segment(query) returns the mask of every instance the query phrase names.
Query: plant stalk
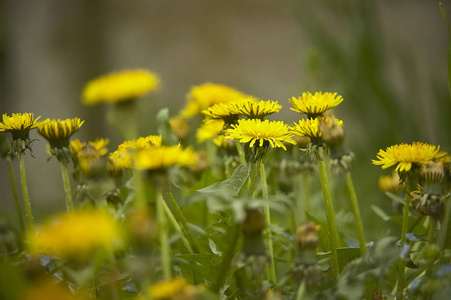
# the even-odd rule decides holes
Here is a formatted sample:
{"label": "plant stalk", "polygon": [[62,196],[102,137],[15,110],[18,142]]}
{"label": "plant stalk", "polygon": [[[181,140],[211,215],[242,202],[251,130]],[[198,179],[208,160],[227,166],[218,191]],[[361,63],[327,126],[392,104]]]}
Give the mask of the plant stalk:
{"label": "plant stalk", "polygon": [[24,154],[23,152],[19,154],[20,168],[21,181],[23,196],[24,205],[27,222],[28,228],[29,231],[34,232],[34,224],[31,205],[29,194],[27,186],[26,175],[24,158]]}
{"label": "plant stalk", "polygon": [[353,183],[351,175],[349,171],[346,171],[346,175],[347,185],[350,196],[351,203],[354,216],[356,223],[358,233],[360,250],[361,255],[363,255],[366,249],[366,244],[364,236],[363,225],[360,213],[358,202]]}
{"label": "plant stalk", "polygon": [[241,144],[238,139],[235,139],[235,142],[239,157],[240,161],[241,164],[245,164],[246,162],[246,160],[244,150]]}
{"label": "plant stalk", "polygon": [[163,271],[163,275],[165,280],[170,280],[172,276],[172,270],[170,258],[170,250],[167,229],[167,220],[164,208],[165,203],[161,193],[157,193],[156,200],[156,209],[157,213],[158,229],[160,244],[160,254]]}
{"label": "plant stalk", "polygon": [[317,154],[318,154],[319,166],[320,177],[323,194],[324,202],[326,213],[328,228],[330,236],[331,254],[332,263],[334,271],[334,275],[337,276],[340,272],[338,258],[337,249],[339,245],[339,238],[335,215],[330,189],[330,185],[327,170],[322,147],[318,147]]}
{"label": "plant stalk", "polygon": [[10,177],[13,193],[15,203],[20,227],[22,233],[25,233],[25,225],[22,213],[22,209],[20,203],[17,192],[17,188],[15,179],[12,166],[12,161],[10,157],[9,156],[5,159],[7,160]]}
{"label": "plant stalk", "polygon": [[191,246],[189,242],[185,236],[183,231],[182,229],[175,218],[170,209],[167,205],[165,201],[163,200],[162,202],[165,213],[169,220],[169,221],[174,228],[177,233],[181,234],[181,239],[184,245],[187,249],[190,254],[193,254],[193,251]]}
{"label": "plant stalk", "polygon": [[[274,285],[277,286],[277,281],[275,263],[274,253],[273,246],[271,228],[271,223],[270,210],[268,204],[265,204],[264,208],[266,228],[267,230],[266,239],[266,243],[268,247],[268,250],[270,258],[270,278]],[[268,189],[264,164],[262,159],[260,158],[258,161],[260,169],[261,180],[263,197],[264,200],[268,200],[269,196],[268,193]]]}
{"label": "plant stalk", "polygon": [[67,211],[69,213],[73,212],[75,210],[73,202],[69,176],[68,169],[66,164],[61,162],[61,166],[63,182],[64,184],[65,196]]}

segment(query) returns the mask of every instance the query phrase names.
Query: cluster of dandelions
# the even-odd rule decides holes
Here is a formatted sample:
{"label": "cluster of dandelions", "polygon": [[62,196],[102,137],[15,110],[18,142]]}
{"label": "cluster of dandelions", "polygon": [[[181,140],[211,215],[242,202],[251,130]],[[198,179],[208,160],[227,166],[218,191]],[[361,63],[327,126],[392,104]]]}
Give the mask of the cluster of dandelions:
{"label": "cluster of dandelions", "polygon": [[[136,116],[140,113],[136,101],[158,88],[160,79],[155,73],[145,70],[129,70],[103,76],[88,83],[82,93],[82,104],[108,104],[108,120],[125,139],[112,153],[108,151],[109,139],[99,138],[93,141],[69,140],[86,123],[78,118],[39,121],[32,113],[3,115],[0,131],[12,133],[11,145],[1,144],[1,154],[8,162],[23,244],[5,246],[5,255],[30,254],[26,262],[21,255],[13,259],[20,260],[26,270],[40,273],[40,280],[20,281],[29,286],[16,297],[50,297],[56,299],[217,299],[226,297],[261,299],[328,297],[328,292],[343,296],[339,285],[355,274],[345,265],[350,261],[369,265],[366,250],[372,247],[366,239],[358,201],[351,175],[354,165],[354,155],[344,144],[343,121],[336,119],[331,110],[344,101],[337,93],[306,93],[288,100],[293,111],[307,116],[290,125],[264,118],[278,113],[282,108],[278,101],[264,100],[223,85],[208,83],[193,87],[187,95],[187,102],[177,115],[162,121],[173,131],[149,132],[140,137]],[[417,223],[428,227],[427,247],[441,246],[446,236],[444,210],[450,171],[450,157],[433,145],[415,143],[395,145],[380,151],[373,163],[384,169],[396,165],[394,176],[380,178],[380,190],[405,194],[402,212],[401,245],[408,244],[409,218],[419,215]],[[24,156],[34,145],[28,134],[33,128],[48,141],[48,153],[58,161],[61,167],[67,213],[51,216],[46,222],[35,226],[26,178]],[[405,272],[405,261],[396,261],[396,268],[384,268],[380,279],[371,277],[378,285],[368,285],[368,275],[355,276],[360,287],[357,298],[370,294],[379,295],[395,290],[398,298],[414,291],[407,282],[413,278]],[[349,238],[336,220],[330,175],[344,175],[355,225],[357,249],[344,244],[343,237]],[[22,206],[17,195],[12,167],[16,156],[20,161],[21,183],[26,222],[22,219]],[[318,178],[324,204],[311,203],[310,182]],[[389,270],[396,269],[398,280],[391,285],[383,280]],[[326,262],[318,260],[318,248],[328,253]],[[319,206],[326,219],[322,226],[316,217]],[[284,218],[272,215],[273,210],[283,211]],[[41,259],[37,272],[34,267],[39,255]],[[280,199],[281,194],[288,199],[289,205]],[[194,134],[198,143],[191,143]]]}

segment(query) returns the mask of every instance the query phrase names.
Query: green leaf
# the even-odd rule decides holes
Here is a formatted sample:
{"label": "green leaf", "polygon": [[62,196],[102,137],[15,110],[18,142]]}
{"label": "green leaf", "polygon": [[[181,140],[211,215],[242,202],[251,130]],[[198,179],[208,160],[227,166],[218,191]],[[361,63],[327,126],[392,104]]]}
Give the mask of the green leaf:
{"label": "green leaf", "polygon": [[392,200],[395,202],[399,203],[404,205],[406,200],[401,197],[395,194],[390,192],[386,192],[385,195],[386,195]]}
{"label": "green leaf", "polygon": [[169,146],[178,144],[178,138],[173,132],[169,122],[170,117],[169,116],[169,109],[167,108],[162,108],[157,114],[156,118],[158,125],[158,133],[162,136],[163,144]]}
{"label": "green leaf", "polygon": [[[386,222],[386,224],[390,231],[390,235],[393,236],[399,236],[401,233],[402,225],[402,221],[403,217],[399,215],[395,216],[391,216]],[[425,235],[427,231],[425,227],[421,224],[419,224],[418,219],[418,218],[411,216],[409,216],[408,221],[408,232],[410,232],[416,235]]]}
{"label": "green leaf", "polygon": [[[338,258],[340,269],[341,270],[343,270],[346,265],[355,259],[359,258],[360,256],[360,250],[359,248],[345,247],[343,248],[338,248],[337,251]],[[319,254],[318,256],[319,260],[330,256],[330,251],[328,252],[323,254]]]}
{"label": "green leaf", "polygon": [[390,218],[390,216],[385,213],[382,209],[377,206],[373,205],[370,206],[373,211],[380,217],[383,219],[381,220],[388,221]]}
{"label": "green leaf", "polygon": [[239,165],[232,174],[231,178],[223,181],[215,183],[205,188],[198,190],[198,192],[203,193],[215,194],[220,193],[227,192],[231,193],[232,196],[236,197],[244,184],[250,173],[251,167],[251,163],[247,163]]}

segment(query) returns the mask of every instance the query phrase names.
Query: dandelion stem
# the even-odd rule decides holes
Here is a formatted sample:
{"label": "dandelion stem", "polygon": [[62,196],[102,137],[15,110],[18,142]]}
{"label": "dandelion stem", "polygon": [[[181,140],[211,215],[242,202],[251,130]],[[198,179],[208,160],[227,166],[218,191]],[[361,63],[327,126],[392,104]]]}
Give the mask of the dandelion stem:
{"label": "dandelion stem", "polygon": [[177,233],[181,234],[181,239],[184,245],[187,249],[190,254],[193,254],[193,251],[191,246],[189,242],[185,236],[184,237],[184,233],[182,229],[175,218],[170,209],[167,205],[165,201],[164,200],[162,201],[163,207],[165,212],[167,217],[168,217],[169,221],[174,228]]}
{"label": "dandelion stem", "polygon": [[310,214],[310,197],[309,192],[310,182],[308,174],[305,174],[305,173],[300,176],[302,176],[302,180],[304,195],[304,209],[306,214]]}
{"label": "dandelion stem", "polygon": [[[410,209],[410,201],[411,203],[410,191],[409,186],[410,188],[410,180],[407,175],[406,184],[406,193],[404,206],[402,223],[401,240],[401,247],[405,245],[406,239],[406,235],[408,231],[408,221]],[[402,299],[403,292],[405,287],[405,267],[404,262],[400,262],[399,265],[399,277],[397,289],[397,298]]]}
{"label": "dandelion stem", "polygon": [[340,272],[338,259],[337,250],[339,243],[339,237],[335,218],[335,214],[332,201],[330,189],[330,185],[328,177],[327,170],[322,147],[318,147],[317,154],[319,162],[319,168],[321,184],[322,189],[323,193],[324,202],[326,213],[328,228],[330,236],[331,253],[332,263],[334,271],[334,275],[337,276]]}
{"label": "dandelion stem", "polygon": [[305,299],[305,295],[306,287],[305,280],[303,280],[299,287],[297,291],[296,300],[300,300]]}
{"label": "dandelion stem", "polygon": [[254,169],[250,178],[249,179],[249,197],[253,198],[254,196],[255,187],[258,174],[258,161],[256,165],[255,163],[253,167]]}
{"label": "dandelion stem", "polygon": [[435,242],[435,237],[436,225],[436,221],[433,216],[429,216],[428,233],[428,240],[429,244],[431,244]]}
{"label": "dandelion stem", "polygon": [[28,191],[26,179],[26,175],[24,158],[24,154],[23,152],[19,154],[20,167],[21,181],[23,196],[24,205],[28,228],[29,231],[34,232],[34,224],[31,206],[31,204]]}
{"label": "dandelion stem", "polygon": [[358,233],[360,250],[361,255],[363,255],[366,249],[366,244],[364,236],[363,226],[359,208],[358,202],[353,183],[351,175],[349,171],[346,171],[346,175],[347,185],[350,196],[351,203],[354,216],[356,223]]}
{"label": "dandelion stem", "polygon": [[[265,204],[264,208],[266,228],[267,232],[266,237],[266,241],[270,258],[270,278],[273,284],[277,286],[277,282],[276,273],[274,253],[272,239],[271,227],[271,223],[270,210],[268,204]],[[264,200],[268,200],[269,196],[268,195],[268,189],[264,164],[262,159],[260,158],[258,161],[260,169],[261,180],[263,197]]]}
{"label": "dandelion stem", "polygon": [[74,206],[73,202],[71,189],[69,175],[67,166],[65,163],[61,162],[61,167],[63,182],[64,183],[65,197],[66,202],[67,212],[70,213],[74,211]]}
{"label": "dandelion stem", "polygon": [[197,253],[200,253],[200,248],[197,244],[196,239],[192,233],[187,221],[183,213],[174,197],[171,192],[168,192],[168,197],[174,209],[176,217],[181,224],[185,233],[185,234],[189,241],[193,250]]}
{"label": "dandelion stem", "polygon": [[170,250],[167,229],[167,220],[164,208],[165,203],[161,193],[157,193],[156,200],[157,219],[158,223],[158,228],[160,244],[160,250],[161,260],[163,271],[163,275],[165,280],[170,280],[172,276],[171,264],[170,257]]}
{"label": "dandelion stem", "polygon": [[10,157],[9,156],[6,158],[8,165],[10,177],[13,193],[15,203],[18,216],[19,224],[20,224],[21,232],[24,233],[25,231],[25,225],[22,213],[22,209],[20,203],[17,192],[17,188],[12,166],[12,161]]}
{"label": "dandelion stem", "polygon": [[235,142],[238,153],[240,159],[240,163],[245,165],[246,161],[244,150],[241,144],[238,139],[235,139]]}

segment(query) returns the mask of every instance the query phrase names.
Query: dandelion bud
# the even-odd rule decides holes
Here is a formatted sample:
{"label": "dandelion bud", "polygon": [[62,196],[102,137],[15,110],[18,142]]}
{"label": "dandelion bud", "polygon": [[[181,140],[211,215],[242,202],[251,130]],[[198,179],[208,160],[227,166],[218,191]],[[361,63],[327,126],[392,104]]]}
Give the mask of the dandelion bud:
{"label": "dandelion bud", "polygon": [[244,221],[241,225],[243,232],[245,235],[249,235],[257,233],[261,233],[264,227],[264,216],[260,211],[256,209],[251,209],[253,210],[246,210],[246,217]]}
{"label": "dandelion bud", "polygon": [[427,183],[440,183],[442,180],[444,176],[444,168],[441,162],[435,161],[429,161],[429,162],[424,165],[423,165],[421,173],[422,176]]}
{"label": "dandelion bud", "polygon": [[307,248],[312,249],[316,249],[318,242],[318,234],[320,227],[321,226],[317,225],[313,222],[309,222],[300,226],[299,226],[296,232],[295,240],[297,244],[299,249],[303,249]]}

